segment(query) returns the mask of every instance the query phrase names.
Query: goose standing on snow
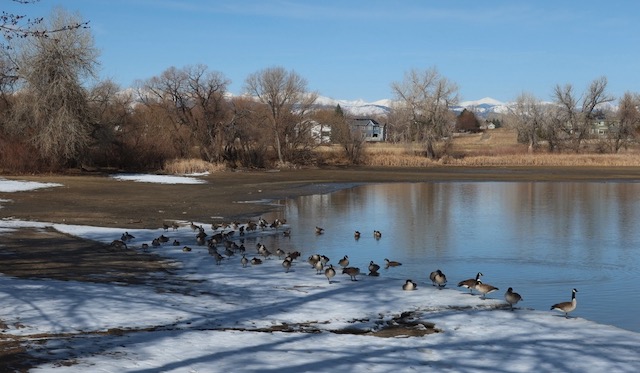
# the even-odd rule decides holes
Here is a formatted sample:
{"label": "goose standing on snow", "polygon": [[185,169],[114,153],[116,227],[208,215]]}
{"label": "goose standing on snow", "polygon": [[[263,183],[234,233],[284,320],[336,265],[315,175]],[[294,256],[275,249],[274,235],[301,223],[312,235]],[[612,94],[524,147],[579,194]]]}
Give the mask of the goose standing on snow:
{"label": "goose standing on snow", "polygon": [[432,281],[433,286],[438,286],[438,288],[441,288],[446,286],[447,279],[446,278],[445,274],[439,269],[435,270],[437,271],[431,272],[430,276],[430,280]]}
{"label": "goose standing on snow", "polygon": [[336,272],[332,265],[329,265],[329,267],[325,269],[325,275],[327,278],[329,282],[329,284],[331,284],[331,280],[336,274]]}
{"label": "goose standing on snow", "polygon": [[572,297],[571,301],[558,303],[551,306],[551,310],[557,310],[565,313],[565,318],[568,318],[568,313],[569,313],[575,310],[577,306],[576,294],[578,290],[574,288],[572,291]]}
{"label": "goose standing on snow", "polygon": [[483,283],[479,279],[476,283],[475,288],[478,292],[482,294],[482,299],[486,299],[486,295],[495,291],[499,290],[500,289],[496,287],[488,284]]}
{"label": "goose standing on snow", "polygon": [[522,299],[521,295],[513,291],[512,287],[509,287],[505,294],[505,299],[510,306],[512,311],[514,310],[513,305],[518,303],[518,302],[522,300]]}
{"label": "goose standing on snow", "polygon": [[473,278],[461,281],[458,283],[458,287],[464,287],[469,289],[470,294],[472,294],[477,282],[479,281],[481,276],[483,276],[482,272],[478,272],[474,280],[474,278]]}
{"label": "goose standing on snow", "polygon": [[348,266],[349,264],[349,259],[347,255],[346,255],[341,259],[339,260],[338,264],[343,267],[343,268]]}

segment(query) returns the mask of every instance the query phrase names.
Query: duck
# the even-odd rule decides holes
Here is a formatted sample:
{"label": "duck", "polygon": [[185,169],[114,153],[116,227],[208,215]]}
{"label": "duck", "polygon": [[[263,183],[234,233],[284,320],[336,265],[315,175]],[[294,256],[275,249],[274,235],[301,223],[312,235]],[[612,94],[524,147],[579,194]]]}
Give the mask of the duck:
{"label": "duck", "polygon": [[346,255],[341,259],[339,260],[338,264],[343,267],[343,268],[348,266],[349,264],[349,259],[347,255]]}
{"label": "duck", "polygon": [[577,305],[576,292],[577,294],[578,290],[574,288],[572,291],[572,297],[571,301],[563,302],[552,305],[550,309],[553,310],[557,310],[565,313],[565,318],[569,319],[568,318],[568,314],[576,309]]}
{"label": "duck", "polygon": [[492,292],[499,290],[500,289],[496,287],[489,284],[486,284],[479,280],[477,280],[476,283],[475,288],[478,292],[482,294],[482,299],[486,299],[486,295]]}
{"label": "duck", "polygon": [[329,267],[325,269],[325,275],[327,278],[329,282],[329,284],[331,284],[331,280],[336,274],[336,272],[332,265],[329,265]]}
{"label": "duck", "polygon": [[357,280],[356,276],[360,274],[360,269],[356,267],[345,267],[342,272],[344,274],[348,274],[350,277],[352,282],[353,281],[357,281]]}
{"label": "duck", "polygon": [[405,283],[402,287],[403,290],[407,291],[416,290],[417,288],[417,284],[410,279],[407,279]]}
{"label": "duck", "polygon": [[433,286],[437,286],[438,288],[442,288],[446,286],[446,284],[447,280],[445,275],[440,269],[436,269],[438,270],[431,272],[430,277]]}
{"label": "duck", "polygon": [[399,266],[403,264],[397,261],[392,261],[386,258],[385,257],[386,268]]}
{"label": "duck", "polygon": [[470,294],[472,294],[475,288],[477,281],[479,281],[481,276],[483,276],[482,272],[478,272],[474,280],[474,278],[473,278],[461,281],[458,283],[458,287],[464,287],[469,289]]}
{"label": "duck", "polygon": [[368,268],[371,274],[372,273],[377,273],[379,271],[380,267],[378,264],[374,263],[374,261],[370,261]]}
{"label": "duck", "polygon": [[514,310],[513,305],[518,303],[519,301],[523,300],[520,294],[513,291],[512,287],[509,287],[505,293],[504,297],[507,302],[510,306],[512,311]]}

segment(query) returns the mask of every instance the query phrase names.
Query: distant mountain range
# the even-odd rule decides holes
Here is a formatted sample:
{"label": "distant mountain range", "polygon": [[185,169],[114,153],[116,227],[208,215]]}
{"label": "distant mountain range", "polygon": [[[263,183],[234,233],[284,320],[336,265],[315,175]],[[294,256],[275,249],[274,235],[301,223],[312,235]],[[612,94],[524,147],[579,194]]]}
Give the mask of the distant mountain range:
{"label": "distant mountain range", "polygon": [[[349,100],[338,100],[322,96],[319,96],[316,102],[317,106],[335,108],[338,104],[344,112],[354,116],[375,116],[388,114],[391,110],[393,101],[389,99],[385,99],[372,102],[368,102],[361,100],[347,101]],[[471,101],[465,101],[461,102],[457,105],[452,107],[452,111],[461,112],[465,109],[473,111],[478,117],[486,117],[492,113],[499,114],[507,113],[509,109],[509,104],[504,103],[489,97],[486,97],[479,100]]]}

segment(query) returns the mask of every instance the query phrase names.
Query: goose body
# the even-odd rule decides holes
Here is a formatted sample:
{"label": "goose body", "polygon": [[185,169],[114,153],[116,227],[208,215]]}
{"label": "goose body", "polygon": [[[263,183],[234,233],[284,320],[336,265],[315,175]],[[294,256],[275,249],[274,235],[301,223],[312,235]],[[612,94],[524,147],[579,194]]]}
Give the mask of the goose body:
{"label": "goose body", "polygon": [[512,311],[513,309],[513,305],[518,303],[518,302],[522,300],[522,299],[521,295],[515,292],[513,292],[513,288],[509,287],[505,294],[505,299],[509,304],[511,308]]}
{"label": "goose body", "polygon": [[447,280],[445,275],[440,269],[436,269],[438,270],[431,272],[430,276],[430,280],[432,281],[433,286],[438,286],[439,288],[447,286],[446,285]]}
{"label": "goose body", "polygon": [[489,284],[482,283],[479,279],[476,283],[475,288],[478,292],[482,294],[482,298],[485,299],[487,294],[491,293],[500,289],[496,287]]}
{"label": "goose body", "polygon": [[402,287],[403,290],[407,291],[416,290],[417,288],[417,284],[411,280],[409,278]]}
{"label": "goose body", "polygon": [[377,273],[380,268],[380,266],[372,261],[370,261],[368,268],[371,274],[372,273]]}
{"label": "goose body", "polygon": [[332,265],[329,266],[329,267],[325,269],[325,275],[327,278],[329,282],[329,284],[331,283],[331,279],[336,275],[336,272]]}
{"label": "goose body", "polygon": [[386,267],[394,267],[402,265],[402,263],[396,261],[392,261],[386,258],[385,259]]}
{"label": "goose body", "polygon": [[572,291],[572,297],[571,301],[558,303],[551,306],[551,310],[557,310],[565,313],[565,318],[568,318],[568,313],[569,313],[575,310],[577,306],[576,294],[578,291],[574,288]]}
{"label": "goose body", "polygon": [[316,274],[322,274],[324,267],[324,265],[322,261],[316,261],[314,265],[314,267],[316,270]]}
{"label": "goose body", "polygon": [[282,263],[282,265],[285,269],[285,272],[288,273],[290,269],[292,264],[290,260],[289,259],[285,259]]}
{"label": "goose body", "polygon": [[341,259],[339,260],[338,264],[344,268],[348,266],[349,264],[349,259],[347,255],[346,255]]}
{"label": "goose body", "polygon": [[315,233],[319,235],[324,233],[324,228],[323,228],[316,226],[315,229]]}
{"label": "goose body", "polygon": [[475,288],[477,281],[479,281],[481,276],[483,276],[482,272],[478,272],[474,280],[474,278],[473,278],[461,281],[458,283],[458,287],[462,287],[470,289],[469,290],[471,294]]}
{"label": "goose body", "polygon": [[350,277],[352,282],[353,281],[357,281],[357,280],[356,276],[360,274],[360,269],[355,267],[348,267],[344,268],[342,273],[344,274],[348,274]]}
{"label": "goose body", "polygon": [[354,239],[358,240],[360,238],[361,234],[360,232],[356,230],[354,233]]}

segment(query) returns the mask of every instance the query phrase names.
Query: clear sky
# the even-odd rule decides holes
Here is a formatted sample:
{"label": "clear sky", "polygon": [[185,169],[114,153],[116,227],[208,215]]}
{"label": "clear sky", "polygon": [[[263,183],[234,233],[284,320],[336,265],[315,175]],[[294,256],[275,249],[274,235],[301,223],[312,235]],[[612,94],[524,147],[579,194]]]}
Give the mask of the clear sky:
{"label": "clear sky", "polygon": [[249,74],[268,67],[279,66],[295,71],[307,80],[309,89],[335,99],[372,101],[392,97],[390,83],[401,80],[407,70],[436,67],[442,75],[459,85],[461,100],[474,100],[489,96],[502,101],[514,100],[523,90],[547,101],[555,84],[572,83],[579,93],[595,78],[607,76],[611,94],[619,98],[625,91],[640,92],[640,1],[551,0],[515,1],[441,0],[348,0],[236,0],[230,1],[182,0],[42,0],[36,5],[12,5],[5,0],[2,8],[30,16],[45,16],[57,5],[89,21],[97,46],[101,51],[101,78],[111,78],[126,88],[139,79],[146,79],[159,74],[169,67],[202,64],[222,73],[233,82],[228,89],[235,94],[241,93],[244,81]]}

